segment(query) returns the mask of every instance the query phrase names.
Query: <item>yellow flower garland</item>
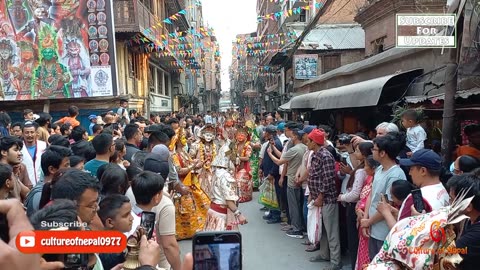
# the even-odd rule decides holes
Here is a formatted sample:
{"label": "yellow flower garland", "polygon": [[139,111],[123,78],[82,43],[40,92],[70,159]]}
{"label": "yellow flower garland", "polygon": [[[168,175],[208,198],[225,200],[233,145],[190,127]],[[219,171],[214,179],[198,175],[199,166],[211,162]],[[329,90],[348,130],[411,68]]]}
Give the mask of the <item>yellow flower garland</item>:
{"label": "yellow flower garland", "polygon": [[[204,167],[205,169],[209,169],[211,168],[211,164],[216,156],[216,146],[213,142],[212,145],[213,146],[212,153],[212,157],[210,162],[211,163],[207,165],[205,162]],[[199,146],[200,150],[200,156],[201,162],[204,162],[205,160],[205,145],[202,141]]]}

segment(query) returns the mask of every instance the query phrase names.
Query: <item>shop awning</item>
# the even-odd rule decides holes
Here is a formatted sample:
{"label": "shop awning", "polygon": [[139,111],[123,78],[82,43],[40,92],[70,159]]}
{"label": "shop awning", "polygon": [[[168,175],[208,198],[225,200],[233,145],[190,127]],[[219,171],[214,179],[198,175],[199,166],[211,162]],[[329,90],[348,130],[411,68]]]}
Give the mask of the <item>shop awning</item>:
{"label": "shop awning", "polygon": [[279,107],[280,110],[285,111],[291,110],[291,101],[288,101],[288,102],[280,106]]}
{"label": "shop awning", "polygon": [[317,99],[321,91],[317,91],[319,92],[314,92],[301,95],[293,97],[290,101],[291,105],[290,106],[291,109],[314,109],[317,101]]}
{"label": "shop awning", "polygon": [[417,77],[423,73],[423,69],[409,70],[411,71],[402,72],[352,84],[302,95],[292,98],[291,105],[291,109],[306,109],[321,110],[375,106],[379,104],[384,104],[396,101],[404,96],[410,83]]}
{"label": "shop awning", "polygon": [[[445,95],[446,94],[443,93],[439,94],[432,95],[412,96],[406,96],[405,99],[407,103],[415,104],[424,102],[428,100],[433,103],[436,103],[437,100],[443,100],[445,99]],[[464,90],[460,90],[456,92],[456,98],[461,98],[465,99],[473,95],[477,95],[480,94],[480,88],[474,88],[472,89]]]}

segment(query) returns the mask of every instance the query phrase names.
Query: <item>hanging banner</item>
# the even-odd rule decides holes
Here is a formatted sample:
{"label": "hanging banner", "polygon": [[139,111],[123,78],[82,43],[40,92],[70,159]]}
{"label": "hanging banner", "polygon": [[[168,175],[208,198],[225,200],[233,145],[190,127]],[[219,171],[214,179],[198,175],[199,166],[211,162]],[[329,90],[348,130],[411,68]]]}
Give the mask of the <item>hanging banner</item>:
{"label": "hanging banner", "polygon": [[314,54],[316,55],[310,54],[312,55],[298,55],[294,56],[294,65],[295,79],[308,79],[315,78],[317,75],[318,57],[318,55]]}
{"label": "hanging banner", "polygon": [[47,1],[20,0],[6,0],[0,2],[0,22],[4,31],[0,31],[0,61],[1,67],[0,100],[29,100],[75,98],[109,96],[116,95],[115,45],[111,4],[110,0]]}

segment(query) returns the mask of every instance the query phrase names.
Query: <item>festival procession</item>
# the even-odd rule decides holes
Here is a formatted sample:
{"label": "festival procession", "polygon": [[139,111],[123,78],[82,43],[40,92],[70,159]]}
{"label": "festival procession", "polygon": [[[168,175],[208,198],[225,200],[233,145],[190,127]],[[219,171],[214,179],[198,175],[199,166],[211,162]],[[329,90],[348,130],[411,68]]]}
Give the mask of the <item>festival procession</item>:
{"label": "festival procession", "polygon": [[479,3],[471,0],[400,1],[332,0],[84,0],[70,1],[4,0],[0,2],[0,269],[23,270],[91,269],[96,270],[239,270],[243,269],[460,270],[479,269],[480,251],[480,112],[478,30],[480,26]]}

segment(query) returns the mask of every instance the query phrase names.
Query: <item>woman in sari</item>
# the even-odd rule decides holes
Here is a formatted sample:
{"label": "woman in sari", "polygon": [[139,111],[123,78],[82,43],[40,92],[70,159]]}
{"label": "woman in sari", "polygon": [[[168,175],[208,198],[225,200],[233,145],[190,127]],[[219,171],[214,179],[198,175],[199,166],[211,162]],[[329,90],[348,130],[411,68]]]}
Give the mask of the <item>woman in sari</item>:
{"label": "woman in sari", "polygon": [[236,134],[236,138],[235,149],[236,153],[235,166],[235,177],[237,181],[238,188],[239,194],[239,203],[247,202],[252,200],[253,187],[251,171],[250,164],[250,158],[252,154],[252,148],[249,141],[247,140],[248,134],[247,130],[243,128],[238,128]]}
{"label": "woman in sari", "polygon": [[[365,160],[364,167],[367,177],[364,182],[360,195],[360,199],[357,203],[355,211],[357,215],[357,223],[359,223],[363,216],[365,210],[366,202],[370,194],[372,186],[373,178],[375,170],[378,166],[378,162],[373,159],[373,156],[369,155]],[[365,265],[368,265],[369,261],[368,246],[369,238],[364,236],[359,229],[359,240],[355,270],[359,270],[363,269]]]}
{"label": "woman in sari", "polygon": [[200,169],[201,167],[199,160],[193,160],[185,150],[185,146],[187,142],[182,128],[176,130],[176,134],[172,139],[171,146],[174,146],[174,151],[172,155],[173,162],[179,176],[184,185],[189,189],[190,194],[186,195],[182,195],[178,193],[174,194],[173,199],[176,210],[176,225],[177,239],[180,240],[192,238],[195,233],[202,230],[204,228],[206,217],[210,202],[209,198],[201,188],[196,170]]}
{"label": "woman in sari", "polygon": [[226,154],[230,150],[228,140],[219,150],[212,164],[212,168],[214,169],[214,174],[212,179],[211,200],[210,208],[207,213],[207,219],[205,225],[204,231],[215,231],[238,230],[238,224],[242,225],[247,224],[247,220],[238,209],[238,197],[236,180],[232,176],[232,172],[234,171],[234,167],[229,156]]}

